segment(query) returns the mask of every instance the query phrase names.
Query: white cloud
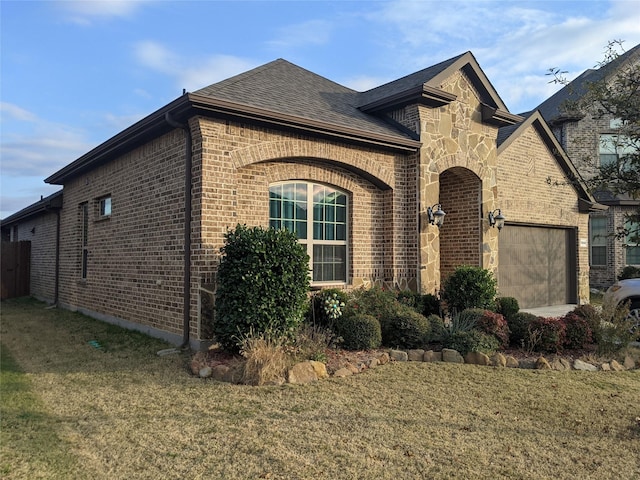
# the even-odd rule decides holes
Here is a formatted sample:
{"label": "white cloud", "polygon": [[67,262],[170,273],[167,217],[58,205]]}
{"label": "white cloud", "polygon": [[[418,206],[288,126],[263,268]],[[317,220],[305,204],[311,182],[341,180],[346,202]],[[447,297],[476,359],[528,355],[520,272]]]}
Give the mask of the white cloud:
{"label": "white cloud", "polygon": [[3,121],[7,117],[12,120],[16,120],[26,122],[35,122],[37,119],[36,115],[31,112],[16,105],[10,103],[4,102],[0,102],[0,113],[2,114],[0,117]]}
{"label": "white cloud", "polygon": [[43,120],[18,106],[4,103],[2,107],[2,112],[7,112],[15,118],[27,120],[28,124],[22,128],[15,126],[9,131],[3,127],[0,143],[1,168],[3,177],[38,176],[42,177],[50,175],[58,169],[74,160],[89,149],[92,145],[88,142],[86,132],[79,131],[71,127]]}
{"label": "white cloud", "polygon": [[341,82],[344,85],[354,90],[358,91],[363,92],[384,84],[384,83],[388,83],[389,79],[383,79],[375,77],[367,76],[358,76],[354,77],[348,78]]}
{"label": "white cloud", "polygon": [[137,60],[142,66],[174,78],[178,88],[193,91],[238,74],[255,67],[256,63],[246,59],[227,55],[213,55],[201,57],[187,57],[183,55],[178,55],[170,49],[159,43],[151,41],[143,41],[134,46],[134,54]]}
{"label": "white cloud", "polygon": [[13,194],[0,196],[0,218],[5,218],[40,200],[41,198],[51,195],[62,188],[58,185],[49,185],[44,183],[41,178],[34,178],[22,182],[22,187]]}
{"label": "white cloud", "polygon": [[125,18],[129,17],[135,14],[141,6],[150,2],[150,0],[63,0],[55,3],[66,15],[67,21],[81,25],[90,25],[94,19]]}

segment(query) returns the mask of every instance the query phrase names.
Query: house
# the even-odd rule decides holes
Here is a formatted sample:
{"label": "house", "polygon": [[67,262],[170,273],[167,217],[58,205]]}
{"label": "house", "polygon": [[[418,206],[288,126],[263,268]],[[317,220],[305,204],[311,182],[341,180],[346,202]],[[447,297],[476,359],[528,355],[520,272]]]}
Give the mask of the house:
{"label": "house", "polygon": [[[614,118],[610,115],[595,115],[591,112],[575,111],[568,102],[579,100],[587,93],[589,84],[613,77],[621,68],[640,63],[640,45],[637,45],[601,68],[587,70],[537,107],[540,112],[551,127],[552,131],[583,177],[588,180],[594,176],[599,166],[616,160],[617,156],[623,153],[614,144],[620,125],[619,119]],[[614,236],[618,229],[625,226],[625,215],[638,210],[640,201],[627,195],[615,195],[605,190],[594,193],[600,204],[605,205],[609,209],[593,212],[590,217],[590,284],[596,288],[605,289],[616,281],[617,277],[625,266],[633,266],[640,267],[640,247],[629,239],[621,239]]]}
{"label": "house", "polygon": [[225,232],[237,224],[272,226],[294,230],[310,254],[312,285],[351,288],[375,283],[434,294],[457,265],[478,265],[496,273],[500,294],[517,297],[523,307],[582,302],[588,300],[588,213],[598,206],[582,183],[551,186],[547,180],[573,178],[576,171],[541,116],[535,112],[525,117],[510,113],[470,51],[446,61],[365,92],[357,92],[281,59],[180,97],[110,139],[47,178],[46,183],[63,185],[64,201],[60,216],[58,305],[184,344],[196,345],[208,339],[219,254]]}
{"label": "house", "polygon": [[[3,242],[30,242],[30,257],[28,273],[29,294],[33,297],[51,304],[57,303],[58,289],[58,270],[59,262],[58,253],[60,212],[62,207],[62,189],[54,193],[2,220],[1,225]],[[5,282],[11,281],[11,273],[5,272],[3,267],[2,277],[3,291]],[[3,265],[7,259],[3,259]]]}

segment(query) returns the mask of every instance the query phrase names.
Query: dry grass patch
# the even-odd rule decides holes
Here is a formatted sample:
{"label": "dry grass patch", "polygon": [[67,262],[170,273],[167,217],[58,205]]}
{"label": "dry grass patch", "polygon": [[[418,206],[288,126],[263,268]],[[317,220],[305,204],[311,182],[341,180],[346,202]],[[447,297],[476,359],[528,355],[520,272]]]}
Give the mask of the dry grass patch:
{"label": "dry grass patch", "polygon": [[[346,379],[330,379],[312,384],[257,387],[225,384],[193,377],[186,370],[187,357],[158,357],[155,353],[167,345],[67,312],[46,310],[37,302],[11,302],[2,304],[2,348],[9,351],[26,376],[36,411],[50,414],[49,420],[37,416],[31,426],[53,430],[65,455],[71,456],[71,472],[54,461],[37,462],[47,447],[24,442],[16,448],[25,450],[18,459],[4,450],[5,440],[29,432],[25,424],[10,435],[2,429],[2,462],[16,478],[60,478],[111,478],[342,479],[450,478],[595,479],[640,478],[639,372],[566,372],[501,369],[452,364],[394,363]],[[106,348],[97,351],[86,342],[96,339]],[[18,474],[29,467],[29,477]],[[82,472],[73,469],[73,464],[82,465]]]}

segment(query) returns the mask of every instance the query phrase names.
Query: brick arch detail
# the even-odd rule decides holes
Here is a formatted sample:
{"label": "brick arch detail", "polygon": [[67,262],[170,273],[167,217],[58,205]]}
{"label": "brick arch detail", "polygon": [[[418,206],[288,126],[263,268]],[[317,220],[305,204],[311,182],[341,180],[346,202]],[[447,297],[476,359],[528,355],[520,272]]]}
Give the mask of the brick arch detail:
{"label": "brick arch detail", "polygon": [[488,174],[486,165],[483,165],[475,159],[469,156],[453,155],[449,155],[439,159],[436,165],[437,173],[441,174],[451,169],[458,167],[471,171],[480,179],[486,178]]}
{"label": "brick arch detail", "polygon": [[256,163],[288,160],[294,158],[303,158],[314,159],[333,164],[337,164],[346,169],[354,171],[366,177],[378,186],[384,189],[393,189],[395,185],[393,170],[384,165],[376,159],[374,154],[367,155],[355,150],[328,143],[300,140],[285,140],[273,142],[266,142],[233,151],[231,157],[233,165],[237,169]]}
{"label": "brick arch detail", "polygon": [[278,182],[294,180],[308,181],[330,185],[337,187],[349,193],[352,193],[361,187],[357,182],[356,178],[352,178],[350,173],[336,169],[329,169],[308,163],[293,163],[272,161],[268,163],[266,180],[269,185]]}

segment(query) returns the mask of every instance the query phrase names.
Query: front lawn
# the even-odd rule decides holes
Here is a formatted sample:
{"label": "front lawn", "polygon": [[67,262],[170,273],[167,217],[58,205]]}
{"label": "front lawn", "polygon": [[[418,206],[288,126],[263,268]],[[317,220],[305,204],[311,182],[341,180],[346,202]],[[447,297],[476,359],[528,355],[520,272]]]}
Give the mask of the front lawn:
{"label": "front lawn", "polygon": [[188,355],[156,356],[156,352],[168,347],[165,343],[66,311],[47,309],[39,302],[24,299],[2,302],[1,336],[2,348],[0,470],[1,478],[106,478],[308,479],[505,478],[540,479],[601,479],[640,478],[640,372],[539,371],[438,363],[392,363],[349,378],[332,378],[309,385],[253,387],[220,383],[191,376],[187,370]]}

